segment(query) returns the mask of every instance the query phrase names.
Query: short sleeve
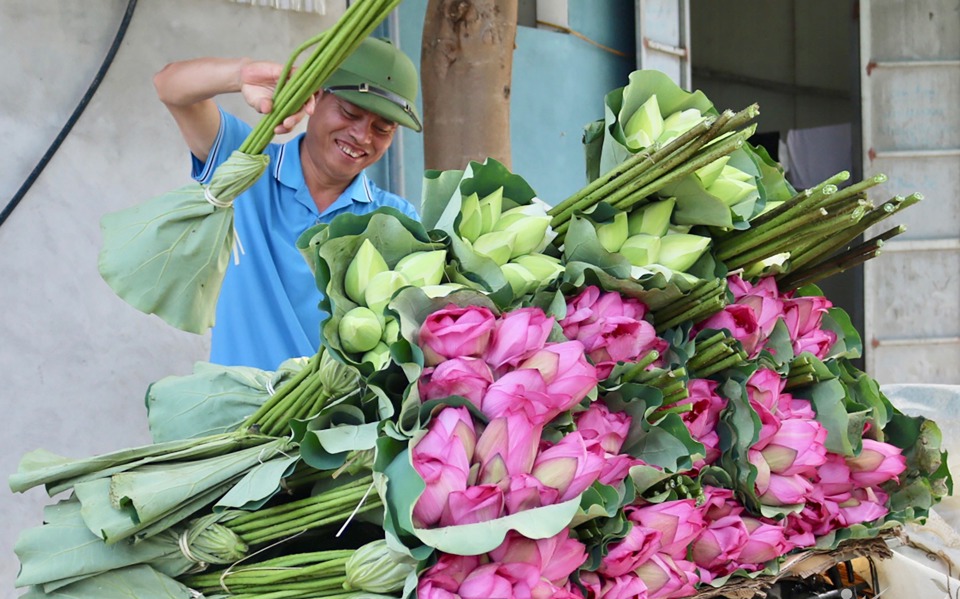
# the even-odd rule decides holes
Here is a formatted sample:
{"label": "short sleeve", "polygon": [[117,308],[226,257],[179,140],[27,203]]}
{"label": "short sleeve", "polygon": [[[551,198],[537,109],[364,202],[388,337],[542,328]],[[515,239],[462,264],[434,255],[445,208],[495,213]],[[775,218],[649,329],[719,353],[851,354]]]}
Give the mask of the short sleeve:
{"label": "short sleeve", "polygon": [[219,107],[220,115],[220,128],[205,162],[201,161],[195,156],[191,154],[192,164],[192,177],[197,181],[204,184],[209,183],[215,169],[229,157],[231,153],[242,145],[252,130],[251,126]]}

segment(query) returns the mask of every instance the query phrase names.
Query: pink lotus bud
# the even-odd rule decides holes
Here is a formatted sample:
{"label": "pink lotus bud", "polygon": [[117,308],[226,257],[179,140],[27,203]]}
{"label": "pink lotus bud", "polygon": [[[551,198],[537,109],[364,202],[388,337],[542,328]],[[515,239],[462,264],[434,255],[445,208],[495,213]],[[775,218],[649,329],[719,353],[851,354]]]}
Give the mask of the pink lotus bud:
{"label": "pink lotus bud", "polygon": [[886,515],[889,511],[886,505],[888,498],[887,494],[875,487],[867,487],[854,490],[846,500],[838,503],[840,523],[844,526],[874,521]]}
{"label": "pink lotus bud", "polygon": [[661,533],[658,552],[669,554],[678,559],[685,557],[688,547],[703,530],[706,524],[701,511],[697,508],[694,499],[682,499],[653,504],[637,508],[625,508],[628,518],[633,522],[641,525],[645,528],[656,530]]}
{"label": "pink lotus bud", "polygon": [[480,464],[478,481],[482,483],[498,483],[510,476],[530,473],[535,460],[543,426],[532,424],[522,416],[511,415],[492,419],[478,438],[474,459]]}
{"label": "pink lotus bud", "polygon": [[828,355],[831,349],[837,340],[837,334],[833,331],[818,329],[794,340],[793,347],[795,354],[799,355],[800,353],[807,352],[811,353],[819,359],[825,359]]}
{"label": "pink lotus bud", "polygon": [[[592,596],[596,599],[647,599],[647,588],[642,579],[632,573],[629,573],[624,575],[615,577],[596,577],[596,584],[592,585],[587,585],[590,590],[596,589]],[[582,583],[585,574],[580,576]]]}
{"label": "pink lotus bud", "polygon": [[545,485],[536,478],[529,474],[517,474],[509,477],[508,487],[505,493],[505,504],[507,513],[512,514],[531,509],[559,503],[560,494],[558,490]]}
{"label": "pink lotus bud", "polygon": [[526,358],[529,353],[543,348],[554,324],[554,319],[546,316],[544,312],[538,308],[522,308],[503,314],[498,321],[489,346],[483,356],[497,374],[501,374],[505,366],[513,366]]}
{"label": "pink lotus bud", "polygon": [[469,471],[432,458],[421,460],[414,460],[414,467],[427,486],[415,504],[413,515],[414,523],[421,528],[426,528],[438,523],[446,505],[449,494],[467,489],[467,480]]}
{"label": "pink lotus bud", "polygon": [[765,407],[771,412],[775,414],[778,412],[780,395],[786,383],[778,373],[768,368],[759,368],[750,378],[747,383],[747,388],[749,400],[753,403],[759,404]]}
{"label": "pink lotus bud", "polygon": [[753,447],[759,450],[767,463],[771,472],[782,475],[812,474],[812,470],[826,461],[826,449],[824,445],[827,435],[827,429],[816,420],[796,419],[781,420],[779,430],[762,444],[758,444]]}
{"label": "pink lotus bud", "polygon": [[741,549],[737,560],[742,564],[752,564],[761,565],[771,560],[780,557],[794,548],[786,539],[784,528],[780,525],[768,523],[752,517],[744,517],[743,522],[749,533],[748,540]]}
{"label": "pink lotus bud", "polygon": [[726,408],[727,400],[715,392],[719,383],[704,379],[692,379],[687,383],[688,397],[676,402],[676,406],[691,405],[691,409],[680,414],[681,418],[693,439],[704,445],[705,453],[703,459],[696,462],[698,467],[712,463],[720,456],[719,443],[719,436],[716,429],[719,419],[720,413]]}
{"label": "pink lotus bud", "polygon": [[757,481],[758,493],[760,502],[766,505],[779,506],[802,504],[812,489],[812,483],[806,478],[801,475],[791,475],[787,476],[775,474],[769,474],[765,492],[759,492],[759,476]]}
{"label": "pink lotus bud", "polygon": [[425,369],[419,383],[420,396],[422,401],[444,398],[455,395],[467,398],[478,408],[482,405],[482,398],[487,389],[493,382],[493,374],[486,362],[478,358],[453,358],[440,363],[436,368],[429,368]]}
{"label": "pink lotus bud", "polygon": [[603,558],[597,571],[607,577],[618,577],[634,571],[640,566],[648,561],[657,551],[661,535],[659,531],[635,524],[621,541],[609,545],[607,554]]}
{"label": "pink lotus bud", "polygon": [[464,579],[482,564],[480,556],[463,556],[451,554],[440,553],[438,561],[426,571],[419,576],[417,591],[418,599],[448,599],[459,598],[458,591]]}
{"label": "pink lotus bud", "polygon": [[851,477],[851,472],[843,455],[828,452],[824,464],[817,468],[816,487],[825,496],[833,496],[852,492],[855,485]]}
{"label": "pink lotus bud", "polygon": [[515,597],[532,596],[529,591],[536,587],[540,581],[538,568],[534,564],[492,562],[488,564],[482,565],[469,574],[459,588],[459,595],[464,599],[482,599],[505,597]]}
{"label": "pink lotus bud", "polygon": [[748,540],[749,534],[740,515],[728,515],[717,519],[709,521],[705,529],[695,540],[691,546],[691,559],[701,568],[703,582],[711,582],[714,578],[727,575],[734,571],[739,565],[736,560],[741,549]]}
{"label": "pink lotus bud", "polygon": [[696,595],[696,586],[700,581],[697,565],[692,562],[680,559],[674,559],[667,554],[657,553],[649,560],[636,569],[637,576],[643,580],[648,590],[647,595],[648,599],[676,599]]}
{"label": "pink lotus bud", "polygon": [[754,310],[749,306],[738,304],[732,304],[727,306],[721,311],[708,318],[695,326],[691,333],[693,334],[706,329],[727,330],[732,337],[740,342],[748,356],[752,358],[756,356],[762,348],[761,330]]}
{"label": "pink lotus bud", "polygon": [[546,384],[546,392],[555,398],[555,406],[557,413],[568,410],[585,398],[599,383],[596,368],[586,360],[585,348],[578,340],[559,343],[547,343],[544,348],[535,352],[518,366],[522,368],[532,368],[540,371]]}
{"label": "pink lotus bud", "polygon": [[588,451],[579,430],[566,435],[556,444],[540,452],[535,461],[531,474],[547,486],[557,489],[560,493],[560,502],[574,498],[595,482],[604,465],[603,459]]}
{"label": "pink lotus bud", "polygon": [[807,296],[803,297],[790,298],[783,300],[784,308],[784,320],[791,339],[796,340],[820,328],[823,314],[833,305],[827,298],[820,296]]}
{"label": "pink lotus bud", "polygon": [[545,424],[560,412],[554,405],[555,401],[548,392],[546,383],[538,370],[525,368],[509,371],[489,386],[481,402],[481,410],[487,417],[494,418],[512,414],[522,415],[533,424]]}
{"label": "pink lotus bud", "polygon": [[449,496],[445,507],[440,518],[440,526],[446,526],[468,524],[493,520],[503,515],[504,507],[504,495],[500,487],[494,484],[483,484],[452,492]]}
{"label": "pink lotus bud", "polygon": [[588,447],[598,445],[606,453],[615,454],[619,452],[628,433],[631,420],[630,416],[624,412],[615,413],[610,411],[604,403],[594,401],[585,411],[578,413],[575,417],[576,426]]}
{"label": "pink lotus bud", "polygon": [[565,584],[567,578],[583,564],[586,558],[586,548],[582,543],[571,537],[568,528],[553,536],[537,540],[529,539],[514,531],[509,532],[501,545],[489,553],[492,560],[506,563],[515,562],[532,564],[538,567],[541,577],[558,586]]}
{"label": "pink lotus bud", "polygon": [[754,311],[758,325],[760,329],[761,346],[772,332],[777,321],[783,317],[783,302],[779,295],[774,277],[767,277],[761,280],[757,285],[752,286],[735,275],[727,278],[728,285],[734,296],[734,303],[748,306]]}
{"label": "pink lotus bud", "polygon": [[419,344],[424,353],[426,365],[434,366],[447,359],[459,357],[479,357],[486,351],[494,328],[495,319],[493,314],[488,308],[476,306],[462,308],[451,305],[428,316],[421,327],[419,334]]}
{"label": "pink lotus bud", "polygon": [[906,461],[900,448],[887,443],[865,438],[862,441],[862,448],[859,456],[847,458],[846,462],[851,471],[851,479],[857,484],[864,487],[878,486],[890,480],[897,480],[899,475],[906,469]]}
{"label": "pink lotus bud", "polygon": [[415,505],[414,518],[419,527],[428,527],[438,522],[446,504],[447,497],[451,492],[465,490],[476,441],[472,420],[465,408],[448,407],[443,410],[431,421],[426,435],[413,446],[411,460],[414,468],[423,479],[427,486]]}

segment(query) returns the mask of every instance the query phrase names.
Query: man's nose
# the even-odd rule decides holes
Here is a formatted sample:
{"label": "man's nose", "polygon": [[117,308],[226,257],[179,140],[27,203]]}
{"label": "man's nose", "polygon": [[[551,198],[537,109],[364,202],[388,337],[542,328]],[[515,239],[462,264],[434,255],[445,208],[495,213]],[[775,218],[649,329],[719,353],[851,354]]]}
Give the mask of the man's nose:
{"label": "man's nose", "polygon": [[369,117],[366,117],[355,120],[351,128],[351,133],[358,143],[369,143],[373,134],[372,130],[374,125],[373,118]]}

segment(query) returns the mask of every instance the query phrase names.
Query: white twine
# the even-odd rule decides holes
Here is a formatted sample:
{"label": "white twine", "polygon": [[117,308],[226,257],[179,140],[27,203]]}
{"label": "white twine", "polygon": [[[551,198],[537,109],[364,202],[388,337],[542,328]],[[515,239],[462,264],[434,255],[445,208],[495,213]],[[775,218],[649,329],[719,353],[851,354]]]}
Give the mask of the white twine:
{"label": "white twine", "polygon": [[234,231],[234,242],[233,246],[234,264],[239,266],[240,260],[240,255],[245,253],[239,234],[235,229]]}
{"label": "white twine", "polygon": [[375,483],[371,483],[357,505],[339,530],[334,537],[339,537],[345,530],[348,525],[354,517],[358,512],[364,503]]}
{"label": "white twine", "polygon": [[221,201],[214,196],[213,195],[209,187],[204,187],[204,197],[207,202],[218,208],[228,208],[232,206],[233,201]]}
{"label": "white twine", "polygon": [[203,560],[196,557],[192,552],[190,547],[189,532],[189,528],[180,534],[178,540],[178,546],[182,554],[190,561],[198,565],[201,569],[205,569],[207,565]]}
{"label": "white twine", "polygon": [[[260,554],[284,543],[294,539],[304,534],[307,530],[303,530],[260,549],[238,560],[225,569],[221,575],[219,580],[221,588],[227,593],[232,593],[226,584],[226,577],[233,574],[232,570],[237,566],[250,559]],[[261,570],[278,570],[283,568],[274,567],[272,568],[251,568],[244,571]]]}
{"label": "white twine", "polygon": [[272,379],[268,380],[265,385],[265,389],[270,397],[272,397],[276,392]]}

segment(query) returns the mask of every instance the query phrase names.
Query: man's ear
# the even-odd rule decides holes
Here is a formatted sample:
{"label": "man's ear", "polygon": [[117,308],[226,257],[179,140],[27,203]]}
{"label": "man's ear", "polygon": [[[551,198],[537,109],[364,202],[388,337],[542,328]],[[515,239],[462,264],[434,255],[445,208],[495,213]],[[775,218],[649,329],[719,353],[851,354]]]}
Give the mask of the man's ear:
{"label": "man's ear", "polygon": [[323,90],[319,90],[309,97],[304,106],[304,110],[307,115],[312,116],[315,110],[316,104],[325,92]]}

